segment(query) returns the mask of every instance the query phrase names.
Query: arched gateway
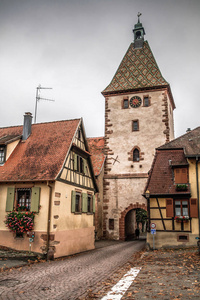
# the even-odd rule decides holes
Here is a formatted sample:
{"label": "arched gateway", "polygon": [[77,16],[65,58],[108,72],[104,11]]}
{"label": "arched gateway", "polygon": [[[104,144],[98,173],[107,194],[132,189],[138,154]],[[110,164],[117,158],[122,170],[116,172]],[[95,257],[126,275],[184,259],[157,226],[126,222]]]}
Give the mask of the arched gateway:
{"label": "arched gateway", "polygon": [[[134,204],[130,204],[122,213],[121,211],[121,216],[119,220],[119,239],[121,240],[125,240],[126,236],[125,230],[126,232],[126,226],[125,222],[127,214],[132,210],[135,210],[139,208],[146,210],[147,210],[147,206],[144,204],[140,204],[137,202]],[[131,220],[131,215],[130,218]]]}

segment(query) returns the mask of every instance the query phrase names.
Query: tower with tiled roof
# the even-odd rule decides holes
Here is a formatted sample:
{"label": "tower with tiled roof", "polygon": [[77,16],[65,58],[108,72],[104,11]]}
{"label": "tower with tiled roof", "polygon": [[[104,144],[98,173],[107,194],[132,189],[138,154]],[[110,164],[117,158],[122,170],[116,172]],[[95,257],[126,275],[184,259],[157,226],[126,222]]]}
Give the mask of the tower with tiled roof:
{"label": "tower with tiled roof", "polygon": [[104,223],[103,231],[104,236],[115,239],[125,239],[134,234],[136,221],[136,209],[141,208],[146,208],[146,204],[142,195],[148,176],[148,172],[151,166],[155,151],[155,148],[173,139],[174,135],[173,110],[175,106],[169,83],[165,80],[160,71],[152,52],[148,42],[144,40],[145,31],[140,19],[140,14],[138,14],[138,22],[133,28],[134,40],[129,47],[113,78],[108,86],[102,92],[105,98],[105,153],[107,157],[105,166],[104,185],[104,203],[103,207]]}

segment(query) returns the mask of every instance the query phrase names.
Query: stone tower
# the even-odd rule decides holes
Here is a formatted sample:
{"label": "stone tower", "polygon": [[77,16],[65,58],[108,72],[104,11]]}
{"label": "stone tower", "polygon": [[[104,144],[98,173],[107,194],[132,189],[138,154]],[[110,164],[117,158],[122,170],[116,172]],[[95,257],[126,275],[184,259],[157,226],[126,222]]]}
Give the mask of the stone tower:
{"label": "stone tower", "polygon": [[160,71],[147,41],[144,41],[145,30],[144,29],[138,15],[138,22],[134,27],[133,31],[134,35],[134,42],[129,47],[110,84],[106,87],[102,93],[105,98],[105,153],[107,157],[105,167],[104,182],[103,227],[103,235],[108,238],[125,240],[129,236],[133,235],[135,230],[135,211],[138,207],[146,209],[146,205],[144,197],[142,196],[149,172],[154,156],[155,148],[174,138],[173,110],[175,106],[169,83],[163,77]]}

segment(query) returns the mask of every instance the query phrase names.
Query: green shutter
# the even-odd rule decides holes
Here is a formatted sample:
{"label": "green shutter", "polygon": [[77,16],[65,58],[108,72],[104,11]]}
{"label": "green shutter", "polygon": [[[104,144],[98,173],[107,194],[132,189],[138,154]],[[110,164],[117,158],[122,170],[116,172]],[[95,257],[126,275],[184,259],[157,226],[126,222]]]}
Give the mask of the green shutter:
{"label": "green shutter", "polygon": [[93,213],[95,213],[95,195],[93,195]]}
{"label": "green shutter", "polygon": [[86,193],[85,193],[82,193],[82,212],[85,213],[87,212],[88,196]]}
{"label": "green shutter", "polygon": [[12,211],[14,206],[15,189],[14,187],[8,187],[7,192],[6,208],[6,212]]}
{"label": "green shutter", "polygon": [[74,170],[77,170],[77,154],[74,153]]}
{"label": "green shutter", "polygon": [[76,192],[74,191],[72,191],[71,196],[71,212],[74,213],[75,211],[75,206],[76,196]]}
{"label": "green shutter", "polygon": [[40,195],[40,187],[34,187],[32,188],[31,201],[31,207],[30,211],[39,212]]}

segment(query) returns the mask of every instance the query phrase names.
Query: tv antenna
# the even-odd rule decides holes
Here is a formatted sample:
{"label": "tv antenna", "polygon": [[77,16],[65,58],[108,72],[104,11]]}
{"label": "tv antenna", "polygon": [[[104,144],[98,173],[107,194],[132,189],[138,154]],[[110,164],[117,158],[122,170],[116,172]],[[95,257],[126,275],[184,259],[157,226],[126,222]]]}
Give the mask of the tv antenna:
{"label": "tv antenna", "polygon": [[45,87],[41,87],[40,83],[36,89],[36,97],[35,112],[34,123],[36,123],[37,109],[37,102],[39,102],[39,100],[53,101],[53,102],[56,100],[44,98],[40,97],[40,93],[42,89],[53,89],[51,88]]}

